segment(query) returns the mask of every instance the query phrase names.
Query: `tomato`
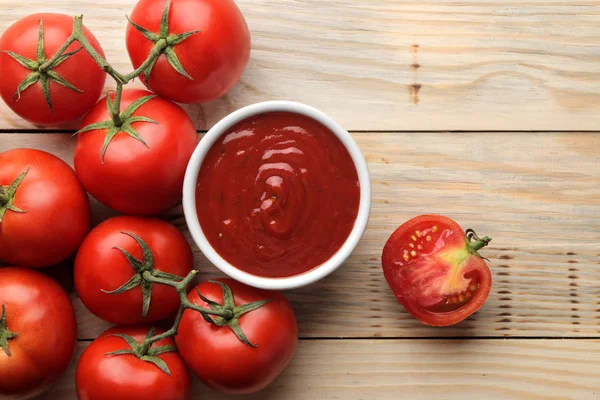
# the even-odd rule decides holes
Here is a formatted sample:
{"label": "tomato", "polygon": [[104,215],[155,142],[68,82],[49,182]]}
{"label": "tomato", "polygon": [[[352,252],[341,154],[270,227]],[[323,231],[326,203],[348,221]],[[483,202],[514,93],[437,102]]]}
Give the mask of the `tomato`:
{"label": "tomato", "polygon": [[[86,190],[102,203],[124,214],[143,215],[151,215],[167,210],[181,201],[184,175],[189,160],[197,144],[197,134],[190,118],[178,105],[158,97],[153,97],[136,109],[132,118],[151,118],[155,123],[138,120],[130,124],[125,124],[120,128],[135,131],[134,135],[120,130],[105,148],[105,137],[112,134],[109,129],[95,129],[79,133],[74,156],[75,171]],[[104,101],[100,101],[84,118],[82,127],[111,119]],[[121,110],[125,109],[137,100],[153,94],[144,90],[124,89],[122,95]],[[138,134],[140,139],[136,139],[135,134]]]}
{"label": "tomato", "polygon": [[[76,256],[74,272],[75,287],[82,301],[91,312],[103,319],[114,324],[134,324],[157,321],[165,318],[179,309],[180,299],[175,289],[163,284],[152,284],[142,277],[144,270],[160,275],[160,271],[184,278],[193,268],[193,254],[185,237],[173,226],[162,220],[138,217],[118,216],[105,221],[93,229],[85,239]],[[127,290],[121,293],[107,293],[118,289],[128,282]],[[148,254],[144,256],[142,247],[134,237],[141,239],[143,245],[147,246]],[[131,255],[141,263],[129,262],[126,252]],[[146,317],[143,316],[145,300],[147,305]]]}
{"label": "tomato", "polygon": [[[229,326],[217,326],[207,322],[200,313],[189,309],[185,311],[181,320],[176,338],[176,343],[186,365],[209,387],[226,393],[237,394],[253,393],[267,387],[282,372],[292,359],[297,343],[297,325],[293,310],[283,294],[256,289],[230,279],[219,279],[232,289],[234,304],[238,306],[269,299],[266,304],[233,320],[233,325],[238,322],[248,341],[256,347],[243,343]],[[224,305],[224,296],[222,288],[216,283],[204,282],[188,293],[190,302],[204,308],[209,308],[207,303],[200,298],[198,292],[206,298]]]}
{"label": "tomato", "polygon": [[[118,326],[109,329],[103,333],[86,348],[79,361],[76,372],[76,392],[79,400],[150,400],[154,399],[171,400],[181,400],[188,399],[190,394],[190,379],[188,371],[176,351],[167,352],[156,356],[164,362],[171,375],[164,372],[156,365],[150,362],[144,361],[132,354],[118,355],[107,355],[107,353],[132,349],[123,338],[113,335],[122,334],[128,335],[140,343],[151,329],[147,326],[132,326],[126,327]],[[162,346],[173,345],[173,338],[168,338],[155,343],[152,348]]]}
{"label": "tomato", "polygon": [[27,267],[43,267],[57,264],[71,255],[77,248],[90,228],[90,207],[88,197],[78,181],[74,172],[65,162],[46,152],[30,149],[15,149],[0,153],[0,183],[4,193],[0,193],[0,259],[7,263]]}
{"label": "tomato", "polygon": [[491,239],[487,237],[480,239],[472,231],[468,230],[468,237],[459,225],[449,218],[437,215],[421,215],[404,223],[391,236],[383,249],[382,262],[385,278],[398,299],[411,315],[427,325],[444,326],[455,324],[463,320],[478,310],[486,300],[491,288],[492,279],[490,270],[477,251],[489,243]]}
{"label": "tomato", "polygon": [[[45,125],[61,124],[78,119],[93,106],[98,99],[104,86],[106,77],[105,73],[85,50],[81,50],[46,70],[40,70],[39,66],[52,57],[72,34],[74,20],[71,16],[60,14],[43,13],[30,15],[16,22],[7,29],[0,39],[0,95],[9,107],[21,117],[36,124]],[[104,53],[98,41],[84,25],[84,35],[96,51],[104,58]],[[67,55],[81,48],[78,42],[73,42],[63,54]],[[42,43],[45,50],[38,56],[37,51],[41,28],[43,32]],[[31,86],[18,88],[27,78],[34,82]],[[49,95],[49,102],[44,93],[45,89]]]}
{"label": "tomato", "polygon": [[22,268],[8,267],[0,270],[0,398],[31,398],[43,392],[65,372],[73,356],[76,346],[77,328],[74,310],[68,296],[56,282],[39,272]]}
{"label": "tomato", "polygon": [[[139,0],[132,13],[126,36],[127,49],[134,68],[138,68],[147,58],[155,44],[162,40],[163,47],[161,56],[154,65],[149,68],[141,78],[148,88],[158,94],[174,101],[185,103],[205,102],[221,96],[228,92],[238,81],[249,60],[251,43],[249,29],[243,16],[234,0],[156,0]],[[166,9],[168,17],[168,25],[163,24],[161,29],[161,19]],[[177,43],[170,46],[166,43]],[[144,81],[149,74],[148,82]]]}

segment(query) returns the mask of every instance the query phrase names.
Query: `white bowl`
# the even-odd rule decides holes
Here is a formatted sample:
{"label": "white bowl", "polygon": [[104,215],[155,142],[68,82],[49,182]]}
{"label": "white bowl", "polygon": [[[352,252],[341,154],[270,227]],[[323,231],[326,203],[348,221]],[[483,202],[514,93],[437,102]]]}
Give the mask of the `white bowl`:
{"label": "white bowl", "polygon": [[[205,256],[219,269],[232,278],[253,287],[271,290],[283,290],[296,288],[308,285],[325,277],[337,269],[350,255],[358,243],[366,228],[369,218],[371,202],[371,183],[368,169],[365,159],[356,143],[350,134],[331,118],[322,112],[312,107],[299,103],[288,101],[268,101],[247,106],[232,113],[220,120],[213,128],[209,130],[199,143],[190,160],[186,172],[183,190],[183,206],[186,221],[193,239]],[[358,213],[353,229],[343,245],[328,261],[302,274],[289,277],[273,278],[254,275],[241,270],[232,265],[220,256],[211,245],[204,234],[198,219],[196,207],[196,187],[199,170],[208,151],[221,135],[237,123],[252,116],[270,112],[289,112],[307,116],[321,123],[336,135],[345,146],[351,156],[357,171],[360,184],[360,201]]]}

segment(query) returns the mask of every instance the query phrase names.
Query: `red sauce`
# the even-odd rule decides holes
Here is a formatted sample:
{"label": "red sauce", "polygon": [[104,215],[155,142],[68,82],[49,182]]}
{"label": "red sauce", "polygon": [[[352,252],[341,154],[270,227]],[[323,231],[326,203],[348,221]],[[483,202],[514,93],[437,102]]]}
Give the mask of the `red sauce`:
{"label": "red sauce", "polygon": [[324,263],[338,251],[352,231],[360,202],[360,190],[357,172],[350,155],[340,140],[327,128],[311,118],[294,113],[274,112],[251,117],[238,123],[222,135],[209,150],[202,164],[197,181],[196,202],[200,225],[213,248],[232,265],[251,274],[267,277],[287,277],[304,273]]}

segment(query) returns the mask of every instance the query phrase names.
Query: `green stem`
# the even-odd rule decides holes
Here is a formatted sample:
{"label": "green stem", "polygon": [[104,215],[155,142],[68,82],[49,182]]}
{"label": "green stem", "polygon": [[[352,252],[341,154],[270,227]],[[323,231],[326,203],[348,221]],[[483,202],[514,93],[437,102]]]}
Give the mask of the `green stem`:
{"label": "green stem", "polygon": [[1,186],[0,188],[0,208],[6,205],[7,205],[10,200],[10,196],[8,194]]}
{"label": "green stem", "polygon": [[161,56],[163,51],[167,46],[167,42],[164,38],[155,43],[149,54],[148,58],[136,69],[122,78],[126,81],[124,82],[129,82],[142,74],[146,68],[147,68],[157,60]]}
{"label": "green stem", "polygon": [[169,330],[161,334],[156,335],[152,337],[145,339],[142,345],[142,354],[147,354],[147,353],[153,344],[159,341],[176,335],[177,334],[181,319],[185,311],[185,307],[181,306],[178,312],[173,325]]}
{"label": "green stem", "polygon": [[228,319],[233,318],[233,312],[230,310],[213,310],[202,308],[191,303],[188,299],[186,289],[198,272],[197,270],[192,270],[181,282],[174,282],[168,279],[161,278],[154,276],[150,271],[146,271],[142,274],[144,279],[154,284],[154,283],[166,285],[174,288],[178,293],[180,298],[181,304],[184,309],[191,309],[198,312],[209,315],[217,316]]}
{"label": "green stem", "polygon": [[6,311],[4,303],[1,303],[0,324],[0,347],[5,353],[9,357],[11,357],[11,351],[9,346],[9,342],[13,339],[19,335],[15,332],[11,332],[8,328],[7,324]]}
{"label": "green stem", "polygon": [[121,82],[117,82],[117,86],[115,94],[115,98],[112,104],[112,109],[108,110],[115,127],[122,127],[123,121],[120,115],[120,107],[122,95],[123,88],[123,84]]}
{"label": "green stem", "polygon": [[67,49],[72,43],[76,40],[73,34],[68,38],[68,39],[57,51],[52,57],[41,65],[40,65],[38,69],[40,73],[46,72],[51,66]]}
{"label": "green stem", "polygon": [[233,318],[233,311],[228,309],[218,310],[210,310],[202,308],[194,304],[189,301],[186,297],[181,299],[182,301],[182,306],[189,309],[205,314],[209,315],[218,316],[228,320]]}
{"label": "green stem", "polygon": [[488,245],[489,243],[492,239],[486,236],[468,244],[469,250],[472,252],[476,252],[482,248]]}
{"label": "green stem", "polygon": [[121,100],[122,86],[126,84],[143,73],[144,69],[156,61],[163,51],[167,46],[166,40],[161,40],[156,43],[152,49],[148,57],[140,67],[125,76],[114,69],[95,49],[84,35],[82,19],[82,14],[74,17],[73,31],[71,35],[52,57],[39,66],[39,71],[43,72],[49,69],[67,49],[73,42],[78,42],[82,47],[92,58],[100,68],[112,77],[116,81],[117,85],[115,100],[113,104],[113,109],[109,110],[112,119],[116,127],[120,126],[122,122],[119,117]]}
{"label": "green stem", "polygon": [[467,239],[467,248],[469,252],[478,256],[481,257],[478,253],[478,250],[488,245],[492,239],[486,236],[482,238],[479,237],[473,229],[467,229],[465,232]]}

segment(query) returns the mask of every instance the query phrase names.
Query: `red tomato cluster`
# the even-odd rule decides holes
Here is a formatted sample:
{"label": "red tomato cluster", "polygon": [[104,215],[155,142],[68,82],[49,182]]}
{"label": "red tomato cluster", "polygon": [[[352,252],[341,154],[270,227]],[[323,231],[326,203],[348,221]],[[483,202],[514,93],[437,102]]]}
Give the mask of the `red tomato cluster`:
{"label": "red tomato cluster", "polygon": [[[172,224],[148,217],[166,211],[180,202],[185,169],[198,141],[194,125],[185,111],[173,102],[204,102],[225,94],[239,79],[250,57],[250,36],[246,22],[233,0],[140,0],[133,12],[127,32],[127,48],[135,71],[130,75],[118,75],[104,59],[100,44],[80,20],[57,14],[34,14],[15,23],[0,37],[0,96],[18,115],[36,124],[56,125],[82,118],[74,156],[74,169],[53,155],[33,149],[17,149],[0,153],[0,261],[15,266],[0,268],[0,398],[27,398],[41,393],[65,371],[76,348],[76,317],[67,293],[53,280],[35,269],[63,262],[76,253],[74,264],[74,285],[83,303],[95,315],[118,326],[108,329],[86,348],[78,363],[76,375],[77,396],[81,399],[186,399],[191,395],[188,369],[214,390],[237,394],[252,393],[267,387],[291,361],[297,344],[298,327],[291,305],[281,293],[261,291],[228,279],[192,284],[195,271],[192,251],[185,237]],[[461,321],[479,309],[489,294],[492,274],[477,252],[491,240],[464,231],[452,220],[439,216],[421,216],[402,225],[390,238],[381,255],[385,277],[401,303],[418,319],[429,325],[449,325]],[[101,223],[90,232],[90,205],[86,191],[104,204],[125,215]],[[118,89],[94,105],[109,73],[117,81]],[[139,76],[150,91],[123,89],[122,85]],[[147,325],[174,317],[175,324],[167,331]]]}
{"label": "red tomato cluster", "polygon": [[[60,263],[74,255],[74,285],[83,303],[95,315],[118,326],[109,329],[86,348],[78,362],[76,377],[77,396],[81,399],[188,399],[191,385],[188,369],[215,390],[234,393],[252,393],[269,385],[290,362],[297,344],[297,323],[291,306],[282,294],[254,289],[228,279],[193,285],[194,267],[193,253],[185,237],[172,224],[150,217],[169,209],[181,201],[184,172],[197,143],[197,132],[189,116],[174,101],[191,103],[208,101],[227,93],[239,79],[250,57],[250,36],[246,22],[233,0],[141,0],[132,12],[126,43],[135,70],[130,77],[118,74],[106,62],[98,40],[76,19],[60,14],[34,14],[16,22],[0,37],[0,96],[19,116],[38,125],[56,125],[81,119],[74,155],[74,169],[46,151],[17,149],[0,153],[0,262],[20,266],[0,268],[0,398],[28,398],[42,392],[64,373],[74,354],[77,334],[75,314],[67,293],[52,278],[27,268],[42,268]],[[86,191],[99,201],[121,213],[131,215],[110,218],[90,231],[90,205]],[[96,103],[108,73],[118,82],[118,90]],[[138,75],[151,91],[121,88]],[[177,313],[174,327],[166,331],[147,325],[170,319]]]}

